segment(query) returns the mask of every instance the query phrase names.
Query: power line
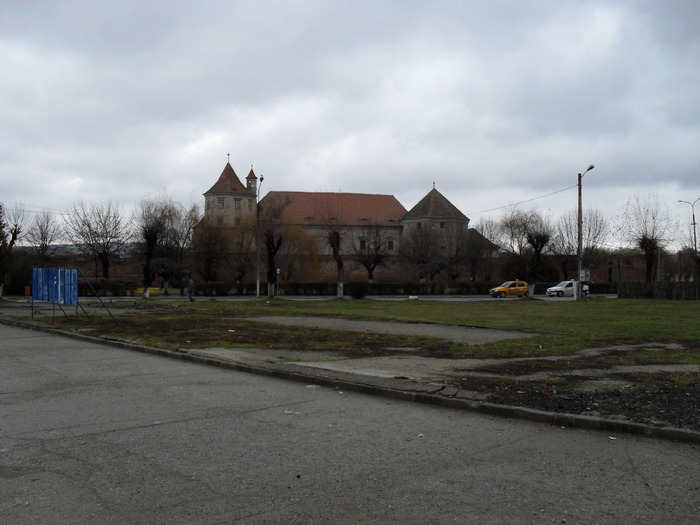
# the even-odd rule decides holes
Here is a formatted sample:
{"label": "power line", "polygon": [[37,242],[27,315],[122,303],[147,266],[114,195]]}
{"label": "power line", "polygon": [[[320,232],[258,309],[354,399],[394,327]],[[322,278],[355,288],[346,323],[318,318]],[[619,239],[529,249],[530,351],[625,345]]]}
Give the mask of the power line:
{"label": "power line", "polygon": [[543,198],[563,192],[577,187],[577,185],[573,185],[541,196],[540,196],[514,203],[490,209],[480,211],[476,212],[470,212],[466,215],[476,215],[504,209],[513,207],[522,204]]}
{"label": "power line", "polygon": [[6,211],[10,209],[17,208],[28,213],[34,214],[45,213],[56,215],[64,215],[68,212],[50,208],[42,207],[43,206],[28,205],[21,202],[16,202],[0,201],[3,205]]}

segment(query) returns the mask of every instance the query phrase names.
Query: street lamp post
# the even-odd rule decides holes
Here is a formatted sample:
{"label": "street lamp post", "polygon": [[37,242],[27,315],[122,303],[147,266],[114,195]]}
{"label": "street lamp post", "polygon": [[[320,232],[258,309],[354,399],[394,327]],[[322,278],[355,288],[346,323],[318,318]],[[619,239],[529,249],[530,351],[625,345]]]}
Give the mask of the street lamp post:
{"label": "street lamp post", "polygon": [[691,224],[693,228],[693,245],[694,267],[694,278],[697,282],[699,271],[700,261],[698,258],[697,237],[696,230],[696,221],[695,217],[694,206],[700,199],[700,197],[691,203],[690,201],[680,200],[677,202],[689,204],[691,206],[692,214],[692,222]]}
{"label": "street lamp post", "polygon": [[259,199],[260,191],[264,178],[261,173],[260,179],[260,183],[257,187],[256,198],[256,212],[255,235],[256,257],[256,297],[259,298],[260,296],[260,246],[259,223]]}
{"label": "street lamp post", "polygon": [[578,211],[577,230],[578,234],[577,251],[577,269],[578,273],[576,281],[575,294],[575,299],[577,300],[581,298],[582,290],[581,276],[582,272],[582,232],[583,224],[582,201],[582,178],[586,173],[594,168],[594,165],[590,164],[586,170],[578,174],[578,181],[577,185],[578,189]]}

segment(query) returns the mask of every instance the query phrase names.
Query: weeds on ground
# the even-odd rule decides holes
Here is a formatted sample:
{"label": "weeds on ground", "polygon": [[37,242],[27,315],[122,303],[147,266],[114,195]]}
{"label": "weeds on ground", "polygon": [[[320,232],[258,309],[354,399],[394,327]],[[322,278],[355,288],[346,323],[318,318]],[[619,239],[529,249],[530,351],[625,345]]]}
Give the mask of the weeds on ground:
{"label": "weeds on ground", "polygon": [[[683,301],[621,300],[589,299],[585,301],[550,302],[531,300],[482,302],[382,301],[367,299],[308,301],[274,300],[170,302],[151,299],[130,301],[114,311],[121,324],[117,327],[107,315],[93,314],[93,321],[80,321],[81,329],[96,335],[141,342],[153,346],[172,349],[215,347],[264,348],[338,352],[353,355],[388,355],[396,352],[395,348],[411,348],[415,354],[449,358],[568,355],[585,348],[641,343],[676,342],[680,348],[673,353],[649,350],[633,355],[626,353],[616,358],[627,364],[670,362],[688,364],[700,364],[700,303]],[[351,332],[253,322],[247,319],[266,315],[334,317],[359,320],[419,322],[496,328],[536,333],[535,337],[508,339],[493,343],[477,345],[461,344],[439,339]],[[56,319],[56,326],[67,330],[74,329],[74,319]],[[615,357],[607,357],[607,365],[612,365]]]}

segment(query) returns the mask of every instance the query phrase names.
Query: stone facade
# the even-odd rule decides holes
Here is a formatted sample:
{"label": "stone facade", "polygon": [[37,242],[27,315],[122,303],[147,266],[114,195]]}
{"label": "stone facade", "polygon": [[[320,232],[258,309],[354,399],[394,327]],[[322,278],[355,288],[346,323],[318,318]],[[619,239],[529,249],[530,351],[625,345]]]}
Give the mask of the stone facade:
{"label": "stone facade", "polygon": [[[336,279],[337,263],[328,239],[331,232],[337,231],[339,235],[339,254],[349,260],[360,249],[368,248],[368,244],[380,236],[386,256],[381,273],[387,278],[402,278],[398,262],[402,239],[409,232],[418,228],[434,229],[443,241],[439,249],[445,250],[446,245],[468,231],[469,219],[434,188],[408,212],[393,195],[321,192],[271,191],[257,204],[258,179],[252,169],[246,178],[246,185],[242,184],[228,162],[215,184],[205,194],[204,222],[223,229],[248,228],[257,223],[258,208],[261,221],[265,221],[272,208],[279,208],[278,222],[313,243],[307,243],[306,255],[310,263],[313,257],[315,263],[314,280],[332,280]],[[345,278],[367,276],[366,270],[356,264],[348,264]]]}

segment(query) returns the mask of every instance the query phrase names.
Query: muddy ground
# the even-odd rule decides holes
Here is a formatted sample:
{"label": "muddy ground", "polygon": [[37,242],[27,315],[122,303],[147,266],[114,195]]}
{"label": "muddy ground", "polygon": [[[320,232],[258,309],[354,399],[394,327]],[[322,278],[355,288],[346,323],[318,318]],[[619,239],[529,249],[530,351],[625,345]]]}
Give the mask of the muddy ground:
{"label": "muddy ground", "polygon": [[[404,378],[444,386],[469,397],[491,402],[557,412],[621,419],[657,426],[670,426],[700,431],[700,364],[664,364],[663,353],[680,350],[679,344],[649,344],[621,345],[583,350],[573,355],[529,358],[477,359],[430,358],[420,354],[420,349],[392,348],[388,355],[373,357],[349,357],[345,354],[275,350],[244,350],[218,349],[219,352],[243,361],[287,362],[310,367],[384,377]],[[435,337],[474,344],[530,336],[526,333],[493,329],[418,323],[372,322],[306,317],[270,317],[249,319],[257,322],[316,327],[327,329]],[[628,355],[636,352],[650,352],[659,354],[653,365],[625,365]]]}

